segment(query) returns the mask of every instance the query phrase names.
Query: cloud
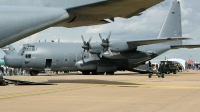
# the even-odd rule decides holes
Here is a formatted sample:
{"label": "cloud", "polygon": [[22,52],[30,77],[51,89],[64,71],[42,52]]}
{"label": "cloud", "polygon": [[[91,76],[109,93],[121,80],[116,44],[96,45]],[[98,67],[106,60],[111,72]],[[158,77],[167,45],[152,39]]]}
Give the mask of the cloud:
{"label": "cloud", "polygon": [[[91,35],[92,37],[92,41],[100,41],[98,33],[102,34],[105,39],[111,30],[112,33],[111,38],[111,40],[119,40],[123,39],[126,40],[130,40],[148,38],[156,38],[161,28],[167,13],[172,1],[175,1],[173,0],[165,0],[165,1],[145,11],[141,16],[137,16],[127,19],[119,18],[115,18],[115,22],[109,23],[111,24],[101,25],[91,26],[76,28],[54,27],[45,30],[17,42],[13,45],[19,50],[24,43],[29,43],[47,40],[49,42],[52,40],[57,40],[60,38],[61,42],[82,42],[81,37],[81,35],[83,35],[86,41]],[[199,44],[200,42],[199,40],[200,36],[200,10],[199,6],[200,2],[199,0],[178,0],[181,2],[182,20],[182,28],[183,36],[192,38],[194,40],[185,41],[182,43],[187,44]],[[184,59],[188,59],[188,58],[191,54],[193,58],[200,61],[200,57],[198,56],[200,51],[200,49],[189,50],[185,49],[181,49],[179,50],[175,50],[169,51],[165,53],[157,58],[155,59],[164,59],[165,56],[182,58]],[[0,56],[4,55],[4,53],[0,51]]]}

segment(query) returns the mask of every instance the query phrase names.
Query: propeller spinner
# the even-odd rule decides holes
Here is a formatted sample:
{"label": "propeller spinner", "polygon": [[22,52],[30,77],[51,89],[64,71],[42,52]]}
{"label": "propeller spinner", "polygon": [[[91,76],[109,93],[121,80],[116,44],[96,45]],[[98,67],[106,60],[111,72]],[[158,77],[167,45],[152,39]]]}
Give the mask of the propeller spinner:
{"label": "propeller spinner", "polygon": [[113,54],[110,49],[110,44],[109,46],[110,41],[109,41],[111,34],[111,32],[110,32],[107,38],[105,39],[107,40],[103,39],[103,38],[101,34],[99,32],[100,39],[102,40],[101,47],[102,45],[104,49],[103,50],[100,55],[101,58],[105,49],[106,48],[110,55],[111,56],[113,56]]}

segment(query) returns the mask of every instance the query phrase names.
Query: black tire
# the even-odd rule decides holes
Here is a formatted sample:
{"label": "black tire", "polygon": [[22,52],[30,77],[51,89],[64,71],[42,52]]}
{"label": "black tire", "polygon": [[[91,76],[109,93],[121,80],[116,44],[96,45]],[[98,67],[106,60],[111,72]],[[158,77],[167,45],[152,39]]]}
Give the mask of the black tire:
{"label": "black tire", "polygon": [[148,77],[151,78],[152,77],[152,73],[149,73]]}
{"label": "black tire", "polygon": [[177,74],[177,73],[176,69],[173,73],[173,74]]}
{"label": "black tire", "polygon": [[31,70],[30,73],[31,76],[37,76],[39,72],[35,70]]}
{"label": "black tire", "polygon": [[165,74],[163,72],[161,75],[162,78],[165,78]]}
{"label": "black tire", "polygon": [[98,74],[96,70],[91,72],[93,75],[97,75]]}
{"label": "black tire", "polygon": [[4,86],[5,84],[5,80],[1,79],[0,80],[0,86]]}
{"label": "black tire", "polygon": [[105,72],[97,72],[98,75],[104,75]]}
{"label": "black tire", "polygon": [[82,71],[82,74],[85,75],[89,75],[90,73],[90,71]]}

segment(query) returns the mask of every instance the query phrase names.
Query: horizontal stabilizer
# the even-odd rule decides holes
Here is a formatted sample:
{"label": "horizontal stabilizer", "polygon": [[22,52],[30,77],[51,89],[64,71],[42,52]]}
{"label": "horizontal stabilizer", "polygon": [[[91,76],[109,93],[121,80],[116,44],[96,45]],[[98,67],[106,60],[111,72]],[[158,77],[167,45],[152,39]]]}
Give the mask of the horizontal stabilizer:
{"label": "horizontal stabilizer", "polygon": [[174,41],[187,40],[191,38],[185,38],[181,37],[179,38],[167,38],[163,39],[165,38],[161,39],[161,38],[146,40],[142,40],[130,41],[127,42],[130,46],[135,47],[143,45],[155,44],[160,43],[170,42]]}
{"label": "horizontal stabilizer", "polygon": [[191,49],[196,48],[200,48],[200,44],[198,45],[175,45],[171,46],[171,49],[173,49],[186,48]]}

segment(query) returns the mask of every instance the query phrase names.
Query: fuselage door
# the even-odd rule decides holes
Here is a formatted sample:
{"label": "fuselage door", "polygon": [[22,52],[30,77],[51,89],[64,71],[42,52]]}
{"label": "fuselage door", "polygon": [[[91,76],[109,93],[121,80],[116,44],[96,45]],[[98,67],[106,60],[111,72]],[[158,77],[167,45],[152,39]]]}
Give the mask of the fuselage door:
{"label": "fuselage door", "polygon": [[46,59],[45,69],[46,68],[51,68],[52,64],[52,59]]}

